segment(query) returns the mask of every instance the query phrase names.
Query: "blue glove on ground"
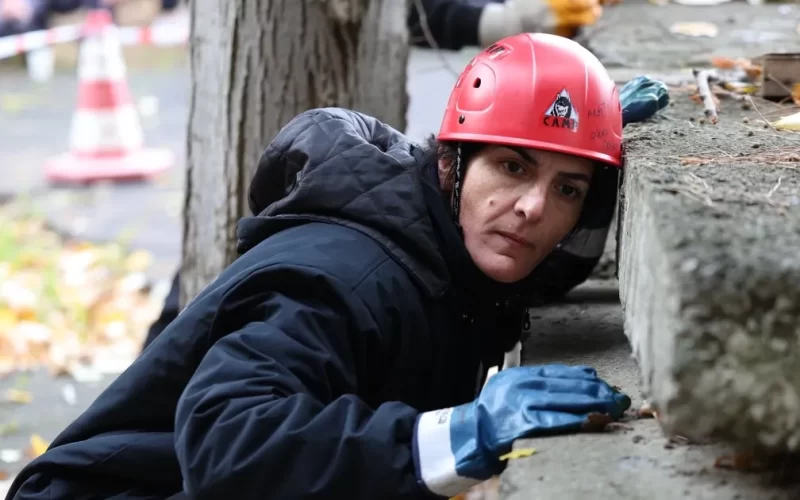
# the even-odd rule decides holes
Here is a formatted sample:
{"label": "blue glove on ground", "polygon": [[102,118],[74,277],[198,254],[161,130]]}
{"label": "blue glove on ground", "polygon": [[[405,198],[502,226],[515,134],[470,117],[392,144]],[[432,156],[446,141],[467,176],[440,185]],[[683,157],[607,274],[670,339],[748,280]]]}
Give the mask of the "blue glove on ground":
{"label": "blue glove on ground", "polygon": [[644,76],[640,76],[631,80],[624,85],[620,91],[620,101],[622,109],[623,127],[630,123],[639,122],[651,117],[657,112],[667,106],[669,102],[669,96],[667,88],[663,82]]}
{"label": "blue glove on ground", "polygon": [[457,407],[422,413],[417,418],[414,436],[414,459],[420,484],[436,495],[452,497],[501,472],[505,466],[499,457],[511,451],[513,442],[518,439],[544,435],[579,432],[591,413],[603,413],[617,420],[631,406],[630,398],[614,389],[598,377],[595,370],[589,367],[553,364],[540,366],[523,366],[502,370],[490,379],[475,401]]}

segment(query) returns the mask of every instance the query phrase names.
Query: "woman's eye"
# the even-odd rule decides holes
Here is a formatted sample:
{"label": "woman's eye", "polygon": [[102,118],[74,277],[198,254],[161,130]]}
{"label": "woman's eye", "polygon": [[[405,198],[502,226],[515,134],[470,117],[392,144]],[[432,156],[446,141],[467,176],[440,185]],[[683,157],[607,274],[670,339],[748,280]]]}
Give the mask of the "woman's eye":
{"label": "woman's eye", "polygon": [[510,161],[506,161],[502,162],[502,164],[505,169],[511,173],[515,174],[523,171],[523,167],[518,163]]}
{"label": "woman's eye", "polygon": [[575,198],[580,196],[580,190],[570,185],[560,185],[560,192],[564,195],[571,198]]}

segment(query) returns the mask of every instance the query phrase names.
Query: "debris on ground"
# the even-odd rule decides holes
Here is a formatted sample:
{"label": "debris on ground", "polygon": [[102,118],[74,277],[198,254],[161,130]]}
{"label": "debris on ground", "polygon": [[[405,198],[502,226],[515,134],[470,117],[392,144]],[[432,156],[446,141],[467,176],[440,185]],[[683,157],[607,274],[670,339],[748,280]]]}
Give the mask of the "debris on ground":
{"label": "debris on ground", "polygon": [[645,400],[642,405],[637,411],[637,418],[657,418],[657,413],[655,409],[652,404]]}
{"label": "debris on ground", "polygon": [[742,472],[749,472],[765,470],[767,468],[767,464],[758,458],[757,454],[750,452],[737,452],[730,455],[725,455],[717,457],[714,464],[715,468],[727,469]]}
{"label": "debris on ground", "polygon": [[605,431],[607,426],[613,422],[613,418],[609,415],[601,413],[589,413],[586,419],[582,425],[582,430],[585,432],[601,432]]}
{"label": "debris on ground", "polygon": [[790,168],[800,168],[800,149],[796,146],[773,148],[765,150],[758,148],[754,149],[752,153],[747,154],[741,153],[733,155],[721,155],[717,153],[712,153],[702,154],[680,157],[680,164],[684,166],[694,166],[707,165],[713,163],[725,162],[726,164],[741,162],[752,162],[756,161],[764,165],[783,166]]}
{"label": "debris on ground", "polygon": [[[0,207],[0,376],[45,366],[54,375],[71,375],[77,379],[86,380],[122,372],[138,354],[150,323],[155,320],[162,304],[151,295],[144,272],[150,264],[150,256],[142,252],[128,252],[121,244],[113,243],[99,245],[65,239],[48,228],[44,219],[29,213],[18,205],[11,204]],[[23,404],[31,400],[23,390],[15,389],[5,393],[5,400]],[[72,395],[64,393],[65,401],[75,400]]]}
{"label": "debris on ground", "polygon": [[704,107],[704,115],[709,119],[712,124],[716,124],[718,120],[717,106],[717,102],[709,87],[710,80],[712,77],[708,71],[697,70],[693,70],[693,74],[695,78],[697,87],[697,98],[699,98]]}
{"label": "debris on ground", "polygon": [[504,461],[530,457],[536,453],[536,450],[533,448],[519,448],[499,457],[499,460]]}
{"label": "debris on ground", "polygon": [[6,391],[4,401],[19,404],[27,404],[32,402],[33,398],[32,394],[27,391],[14,388],[11,388]]}
{"label": "debris on ground", "polygon": [[800,131],[800,112],[780,118],[770,124],[775,129],[779,130]]}
{"label": "debris on ground", "polygon": [[[768,54],[752,59],[716,56],[711,59],[711,68],[692,70],[695,81],[693,85],[688,86],[690,98],[703,107],[705,117],[712,125],[718,122],[718,112],[721,101],[726,100],[737,102],[746,107],[753,107],[752,96],[756,95],[783,104],[800,106],[800,54]],[[784,117],[784,121],[774,122],[764,121],[775,130],[800,130],[800,114],[789,117]]]}
{"label": "debris on ground", "polygon": [[712,38],[717,36],[719,32],[718,28],[715,24],[708,22],[682,22],[673,24],[670,28],[670,33],[694,37],[708,37]]}

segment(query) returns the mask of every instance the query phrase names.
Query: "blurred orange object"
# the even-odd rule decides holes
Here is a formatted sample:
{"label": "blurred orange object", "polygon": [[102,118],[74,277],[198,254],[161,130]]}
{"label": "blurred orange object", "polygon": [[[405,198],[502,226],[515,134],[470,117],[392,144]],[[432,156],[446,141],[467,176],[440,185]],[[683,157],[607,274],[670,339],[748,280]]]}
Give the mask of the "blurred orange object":
{"label": "blurred orange object", "polygon": [[760,65],[754,64],[751,60],[743,58],[737,58],[737,59],[721,56],[714,56],[711,60],[712,66],[719,69],[725,70],[742,69],[750,79],[756,79],[760,77],[762,72],[762,68]]}

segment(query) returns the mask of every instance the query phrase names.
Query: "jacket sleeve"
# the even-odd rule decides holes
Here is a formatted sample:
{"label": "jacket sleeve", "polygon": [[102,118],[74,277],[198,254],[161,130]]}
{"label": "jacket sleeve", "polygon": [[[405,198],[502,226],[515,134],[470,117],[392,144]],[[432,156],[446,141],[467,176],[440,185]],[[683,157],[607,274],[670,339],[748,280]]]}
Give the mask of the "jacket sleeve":
{"label": "jacket sleeve", "polygon": [[176,450],[188,496],[197,500],[233,497],[244,499],[281,498],[416,499],[428,497],[416,480],[411,442],[417,410],[398,402],[388,402],[372,407],[355,395],[360,388],[375,383],[365,373],[367,364],[371,365],[370,375],[380,376],[374,368],[381,356],[375,337],[380,335],[369,311],[348,285],[330,276],[297,268],[289,272],[285,270],[246,280],[226,297],[215,318],[212,331],[231,331],[214,343],[199,365],[178,404],[176,416]]}
{"label": "jacket sleeve", "polygon": [[[496,2],[497,0],[415,0],[410,2],[410,7],[407,22],[412,44],[430,49],[431,45],[426,35],[426,30],[422,23],[426,21],[428,30],[439,49],[459,50],[465,47],[472,47],[479,46],[479,25],[481,15],[486,4]],[[424,17],[421,17],[417,7],[419,4],[424,12]]]}

